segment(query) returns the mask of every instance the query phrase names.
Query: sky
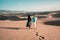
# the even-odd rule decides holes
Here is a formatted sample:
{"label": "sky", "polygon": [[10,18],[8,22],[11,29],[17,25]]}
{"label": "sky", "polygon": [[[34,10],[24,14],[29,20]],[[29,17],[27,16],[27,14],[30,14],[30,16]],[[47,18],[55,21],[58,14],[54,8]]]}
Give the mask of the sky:
{"label": "sky", "polygon": [[0,10],[9,10],[22,11],[47,11],[60,10],[60,0],[0,0]]}

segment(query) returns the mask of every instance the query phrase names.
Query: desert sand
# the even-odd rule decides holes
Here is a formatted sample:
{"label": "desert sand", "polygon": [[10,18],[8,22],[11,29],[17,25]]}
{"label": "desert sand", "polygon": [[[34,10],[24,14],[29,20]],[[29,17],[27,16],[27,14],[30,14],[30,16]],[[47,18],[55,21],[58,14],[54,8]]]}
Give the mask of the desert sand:
{"label": "desert sand", "polygon": [[[0,20],[0,40],[60,40],[60,26],[49,25],[43,24],[45,22],[50,20],[51,21],[53,19],[39,19],[37,22],[37,28],[36,30],[32,24],[31,29],[27,28],[26,25],[27,20],[21,21],[12,21],[6,20],[4,21]],[[36,34],[38,31],[38,35]],[[56,20],[55,18],[54,20]],[[42,39],[42,37],[43,37],[43,38]]]}

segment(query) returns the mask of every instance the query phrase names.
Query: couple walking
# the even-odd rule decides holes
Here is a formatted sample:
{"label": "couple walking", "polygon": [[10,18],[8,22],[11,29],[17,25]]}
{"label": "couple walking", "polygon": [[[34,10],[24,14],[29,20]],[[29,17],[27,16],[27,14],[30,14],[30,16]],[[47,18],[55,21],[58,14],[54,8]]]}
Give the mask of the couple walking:
{"label": "couple walking", "polygon": [[36,27],[37,17],[34,15],[31,19],[30,15],[28,15],[28,19],[26,27],[27,27],[31,28],[32,22],[34,26],[35,29]]}

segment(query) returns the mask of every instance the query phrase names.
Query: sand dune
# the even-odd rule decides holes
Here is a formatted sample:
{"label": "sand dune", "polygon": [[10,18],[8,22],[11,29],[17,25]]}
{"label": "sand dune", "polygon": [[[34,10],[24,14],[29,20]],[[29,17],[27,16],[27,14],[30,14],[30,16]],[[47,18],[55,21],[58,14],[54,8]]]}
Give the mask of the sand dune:
{"label": "sand dune", "polygon": [[[48,25],[42,24],[47,21],[43,20],[45,19],[39,19],[37,22],[37,29],[34,29],[34,26],[32,25],[31,29],[26,28],[25,25],[26,27],[26,23],[27,21],[26,20],[22,21],[12,21],[6,20],[4,21],[0,20],[0,40],[60,40],[60,26]],[[47,20],[47,19],[46,18],[46,20]],[[49,18],[49,20],[50,20],[50,19]],[[38,33],[37,34],[37,32],[38,32]]]}

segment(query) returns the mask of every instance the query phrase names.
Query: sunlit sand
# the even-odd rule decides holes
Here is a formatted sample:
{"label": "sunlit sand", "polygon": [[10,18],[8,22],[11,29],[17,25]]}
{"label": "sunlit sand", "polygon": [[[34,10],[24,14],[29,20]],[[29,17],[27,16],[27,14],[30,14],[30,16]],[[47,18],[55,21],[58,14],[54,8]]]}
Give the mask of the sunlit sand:
{"label": "sunlit sand", "polygon": [[[53,20],[51,19],[45,18],[47,19],[38,19],[37,24],[37,29],[34,29],[34,26],[32,24],[31,29],[27,28],[26,29],[26,24],[27,20],[20,21],[16,21],[4,20],[6,21],[0,20],[0,40],[60,40],[60,35],[59,37],[60,33],[60,26],[48,25],[47,25],[43,23],[50,20],[51,21]],[[52,19],[55,20],[60,20],[58,19]],[[37,32],[38,32],[38,33],[37,34]]]}

